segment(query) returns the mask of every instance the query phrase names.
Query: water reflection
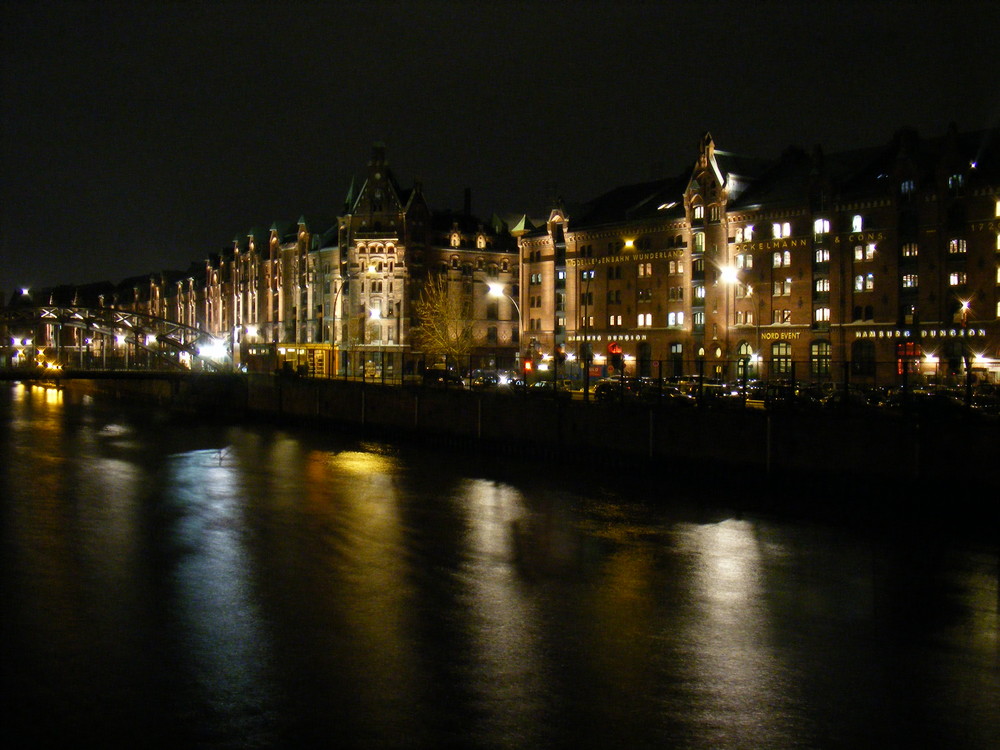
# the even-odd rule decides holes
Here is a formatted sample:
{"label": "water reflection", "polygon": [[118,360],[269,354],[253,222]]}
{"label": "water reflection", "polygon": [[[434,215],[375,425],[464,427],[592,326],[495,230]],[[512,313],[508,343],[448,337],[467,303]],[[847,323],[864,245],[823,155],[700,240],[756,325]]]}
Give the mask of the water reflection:
{"label": "water reflection", "polygon": [[10,611],[3,619],[4,723],[42,743],[193,747],[672,747],[705,748],[915,746],[991,748],[1000,742],[996,548],[948,542],[931,529],[902,528],[885,538],[842,528],[690,510],[690,497],[656,494],[652,502],[618,489],[532,471],[516,476],[455,464],[446,457],[288,430],[201,425],[13,388],[2,404],[3,585]]}

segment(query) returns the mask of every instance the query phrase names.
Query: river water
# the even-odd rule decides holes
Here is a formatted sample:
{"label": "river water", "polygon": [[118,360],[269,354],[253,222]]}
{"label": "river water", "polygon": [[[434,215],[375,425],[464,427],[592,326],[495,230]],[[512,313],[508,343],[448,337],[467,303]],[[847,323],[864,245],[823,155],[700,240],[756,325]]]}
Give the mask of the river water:
{"label": "river water", "polygon": [[306,748],[310,747],[469,748],[1000,748],[1000,666],[997,545],[974,529],[901,522],[877,528],[741,513],[724,496],[708,507],[695,487],[717,486],[716,478],[655,477],[644,483],[629,482],[628,469],[591,476],[543,466],[511,466],[352,440],[323,431],[206,423],[71,396],[58,390],[14,385],[1,391],[3,737],[20,747]]}

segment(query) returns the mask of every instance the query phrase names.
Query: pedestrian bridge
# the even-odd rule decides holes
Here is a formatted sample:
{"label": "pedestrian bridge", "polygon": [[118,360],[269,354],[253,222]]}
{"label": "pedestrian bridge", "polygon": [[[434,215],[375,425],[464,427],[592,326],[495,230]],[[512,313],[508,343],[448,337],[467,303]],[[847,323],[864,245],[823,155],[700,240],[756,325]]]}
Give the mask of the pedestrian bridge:
{"label": "pedestrian bridge", "polygon": [[52,377],[62,367],[62,377],[83,377],[77,373],[112,370],[120,376],[124,372],[154,371],[227,370],[232,366],[230,342],[216,338],[208,331],[150,315],[112,308],[45,305],[7,307],[0,311],[0,326],[4,329],[7,370],[39,370],[46,377]]}

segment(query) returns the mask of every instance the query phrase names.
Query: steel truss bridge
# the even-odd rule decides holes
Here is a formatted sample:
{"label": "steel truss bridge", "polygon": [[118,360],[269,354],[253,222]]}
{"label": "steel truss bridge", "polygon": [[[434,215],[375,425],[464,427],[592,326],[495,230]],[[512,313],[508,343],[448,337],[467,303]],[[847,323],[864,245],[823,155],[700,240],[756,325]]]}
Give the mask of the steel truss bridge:
{"label": "steel truss bridge", "polygon": [[[126,370],[191,370],[182,354],[190,358],[190,365],[199,364],[202,369],[214,371],[231,369],[231,362],[219,363],[218,351],[229,343],[218,339],[208,331],[154,316],[118,309],[49,305],[26,307],[12,307],[0,309],[0,327],[4,327],[9,335],[5,343],[16,349],[27,348],[54,353],[56,361],[63,366],[72,364],[68,359],[78,356],[81,370],[107,369],[89,361],[84,367],[84,351],[90,352],[92,342],[99,339],[103,356],[111,346],[124,346]],[[79,329],[83,332],[69,345],[63,341],[63,328]],[[132,347],[134,352],[145,352],[144,362],[140,363],[140,357],[134,355],[129,366],[128,347]],[[50,327],[49,336],[40,336],[44,327]],[[212,348],[213,356],[205,355]]]}

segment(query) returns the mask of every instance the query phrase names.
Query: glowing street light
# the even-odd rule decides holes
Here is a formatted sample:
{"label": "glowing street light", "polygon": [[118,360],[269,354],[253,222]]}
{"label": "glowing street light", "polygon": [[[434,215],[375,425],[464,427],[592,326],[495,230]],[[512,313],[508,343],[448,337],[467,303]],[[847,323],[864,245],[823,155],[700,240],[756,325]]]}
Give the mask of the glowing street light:
{"label": "glowing street light", "polygon": [[523,321],[520,308],[514,298],[506,293],[504,284],[497,282],[487,282],[489,296],[496,298],[506,297],[513,305],[518,316],[518,353],[520,356],[521,347],[523,340]]}

